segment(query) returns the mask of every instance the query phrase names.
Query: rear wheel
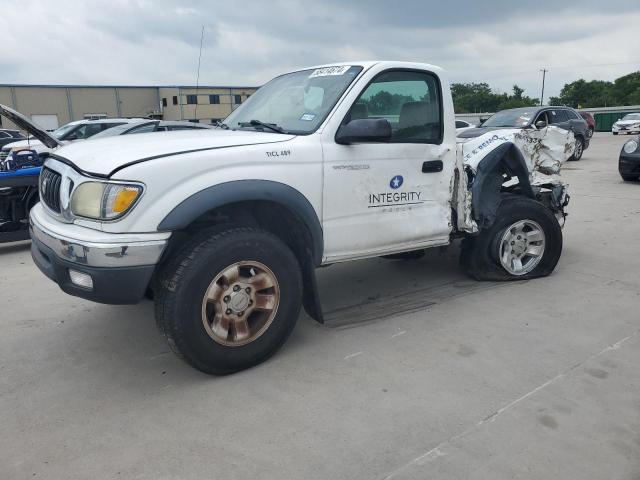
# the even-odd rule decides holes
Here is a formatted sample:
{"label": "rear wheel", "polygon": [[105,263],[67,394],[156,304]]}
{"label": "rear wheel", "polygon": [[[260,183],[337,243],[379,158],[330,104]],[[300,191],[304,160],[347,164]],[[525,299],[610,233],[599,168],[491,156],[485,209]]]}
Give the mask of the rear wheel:
{"label": "rear wheel", "polygon": [[592,138],[594,133],[594,129],[591,127],[589,127],[587,133],[588,138]]}
{"label": "rear wheel", "polygon": [[512,280],[527,279],[549,275],[554,269],[560,257],[562,249],[562,231],[555,217],[545,206],[529,198],[507,195],[503,198],[497,214],[497,219],[491,227],[474,237],[468,237],[463,240],[461,256],[461,264],[468,274],[479,280]]}
{"label": "rear wheel", "polygon": [[613,135],[618,135],[618,132],[612,132]]}
{"label": "rear wheel", "polygon": [[625,181],[636,181],[640,178],[639,177],[638,175],[629,175],[621,174],[622,179]]}
{"label": "rear wheel", "polygon": [[188,243],[177,252],[161,273],[156,294],[156,319],[173,351],[195,368],[209,374],[227,374],[258,364],[274,354],[289,336],[296,322],[300,311],[302,292],[302,282],[299,264],[293,253],[280,239],[265,231],[253,228],[235,227],[217,233],[201,235]]}

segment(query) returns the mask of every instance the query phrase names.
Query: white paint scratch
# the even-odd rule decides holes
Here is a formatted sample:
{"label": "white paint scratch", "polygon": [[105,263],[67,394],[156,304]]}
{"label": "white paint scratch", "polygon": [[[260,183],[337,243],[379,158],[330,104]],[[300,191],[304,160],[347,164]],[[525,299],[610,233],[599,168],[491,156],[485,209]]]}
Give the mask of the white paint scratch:
{"label": "white paint scratch", "polygon": [[423,465],[447,454],[444,450],[445,447],[460,438],[464,437],[470,433],[475,429],[489,423],[493,422],[503,413],[529,397],[557,381],[586,363],[610,351],[619,349],[625,343],[640,334],[640,330],[636,330],[633,334],[623,338],[615,343],[609,345],[600,351],[591,355],[584,360],[568,368],[564,371],[530,391],[507,404],[490,415],[486,417],[460,433],[451,437],[425,453],[404,464],[384,478],[384,480],[389,480],[413,466],[418,465]]}
{"label": "white paint scratch", "polygon": [[391,338],[393,338],[403,335],[407,333],[404,329],[403,331],[398,332],[390,337]]}
{"label": "white paint scratch", "polygon": [[358,352],[348,355],[344,357],[344,360],[347,360],[353,358],[362,354],[364,353],[361,351],[359,352]]}

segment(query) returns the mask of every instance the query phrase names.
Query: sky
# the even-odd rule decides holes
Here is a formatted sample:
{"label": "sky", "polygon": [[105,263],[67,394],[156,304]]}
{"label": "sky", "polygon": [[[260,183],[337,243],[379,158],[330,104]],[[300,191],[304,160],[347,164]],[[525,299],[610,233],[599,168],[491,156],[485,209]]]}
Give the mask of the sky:
{"label": "sky", "polygon": [[122,85],[195,85],[202,28],[204,33],[199,85],[259,86],[276,75],[295,68],[335,62],[366,60],[403,60],[430,63],[446,68],[451,82],[487,82],[498,92],[510,91],[514,83],[524,88],[527,95],[538,98],[540,94],[542,68],[548,69],[545,96],[557,95],[564,84],[580,78],[610,80],[640,68],[640,0],[557,1],[477,0],[434,1],[421,0],[320,0],[204,1],[132,0],[70,1],[0,0],[2,31],[0,38],[0,83]]}

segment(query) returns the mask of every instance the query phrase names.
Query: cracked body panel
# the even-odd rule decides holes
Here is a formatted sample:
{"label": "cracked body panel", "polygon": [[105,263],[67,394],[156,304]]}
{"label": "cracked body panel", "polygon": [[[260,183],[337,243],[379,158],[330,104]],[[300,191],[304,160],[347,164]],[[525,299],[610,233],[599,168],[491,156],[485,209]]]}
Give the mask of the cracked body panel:
{"label": "cracked body panel", "polygon": [[528,196],[541,199],[551,196],[548,204],[558,216],[564,218],[563,205],[567,197],[567,186],[560,176],[561,166],[574,154],[575,140],[572,132],[556,127],[550,126],[540,130],[530,129],[510,129],[490,132],[467,141],[458,143],[458,169],[465,174],[467,188],[459,188],[456,193],[457,209],[457,226],[459,230],[470,233],[477,233],[480,227],[486,227],[492,223],[501,191],[517,191]]}

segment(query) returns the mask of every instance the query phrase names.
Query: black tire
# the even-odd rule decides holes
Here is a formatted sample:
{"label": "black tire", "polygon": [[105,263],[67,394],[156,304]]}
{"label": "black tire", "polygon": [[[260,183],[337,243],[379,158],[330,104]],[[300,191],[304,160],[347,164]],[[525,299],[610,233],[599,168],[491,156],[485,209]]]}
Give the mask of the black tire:
{"label": "black tire", "polygon": [[[158,325],[166,337],[170,348],[190,365],[205,373],[219,375],[232,373],[261,363],[276,352],[284,343],[292,331],[300,313],[302,293],[302,280],[300,266],[292,251],[278,238],[270,233],[256,228],[244,227],[231,227],[225,230],[204,232],[189,241],[173,254],[159,274],[155,296],[155,312]],[[255,261],[267,266],[273,273],[278,282],[280,294],[275,316],[266,330],[251,342],[243,345],[228,346],[217,342],[205,330],[202,317],[202,304],[205,293],[214,278],[232,264],[244,261]]]}
{"label": "black tire", "polygon": [[575,151],[573,155],[569,158],[569,161],[578,161],[582,158],[584,151],[584,144],[585,144],[584,140],[580,137],[575,138],[576,142]]}
{"label": "black tire", "polygon": [[[477,236],[465,238],[462,243],[460,262],[463,269],[472,277],[478,280],[506,281],[513,280],[523,280],[546,276],[552,273],[560,257],[562,249],[562,230],[554,214],[540,203],[526,197],[511,195],[504,195],[498,210],[496,220],[491,227],[480,232]],[[515,275],[507,271],[501,264],[499,258],[499,244],[502,236],[509,226],[521,220],[531,220],[539,224],[545,235],[545,248],[540,261],[534,269],[524,275]]]}
{"label": "black tire", "polygon": [[625,181],[636,181],[638,180],[640,176],[636,175],[629,175],[621,174],[622,179]]}
{"label": "black tire", "polygon": [[612,132],[612,133],[614,136],[619,134],[617,133],[619,132]]}
{"label": "black tire", "polygon": [[587,133],[588,138],[592,138],[594,133],[594,129],[590,127],[589,126]]}

